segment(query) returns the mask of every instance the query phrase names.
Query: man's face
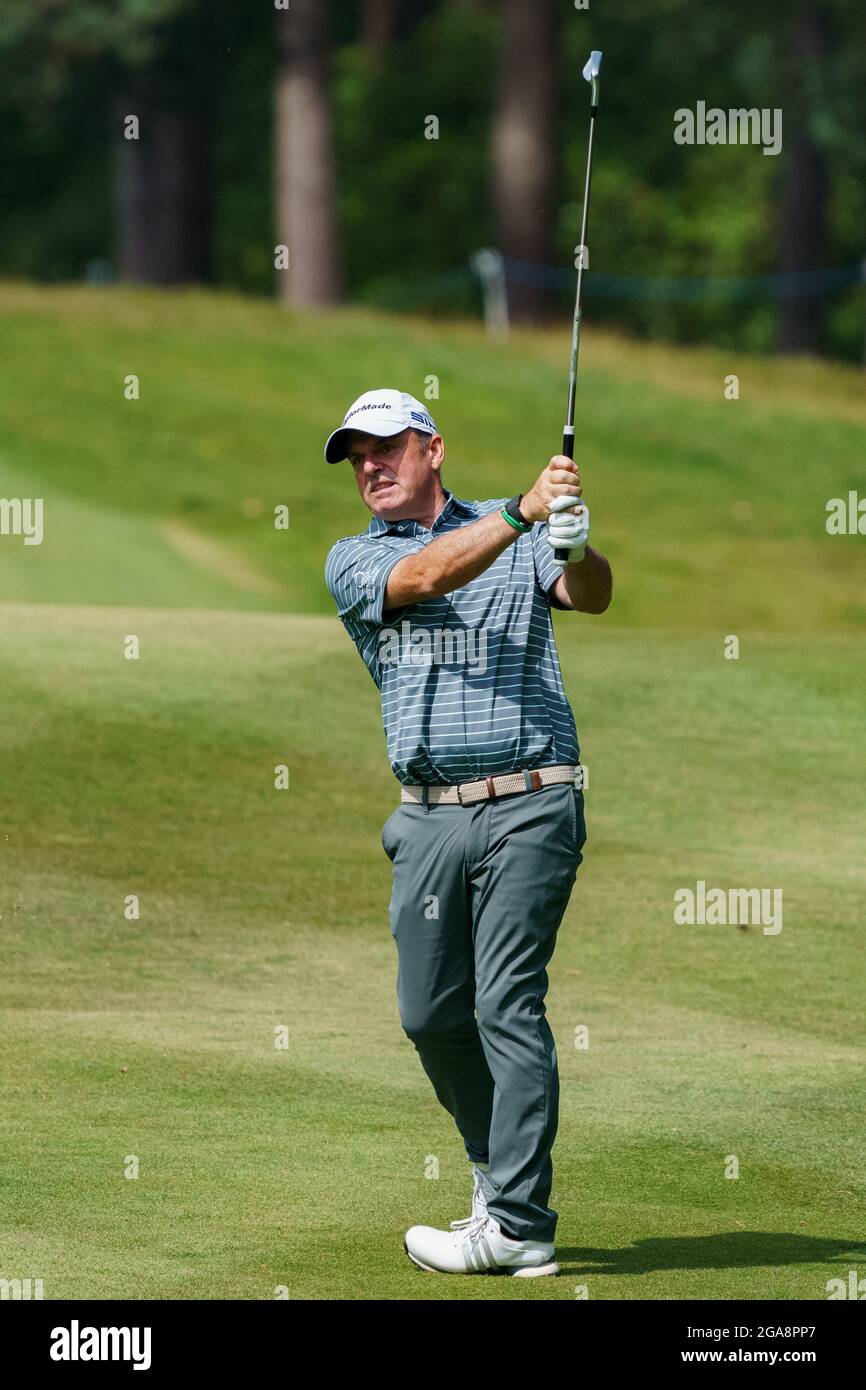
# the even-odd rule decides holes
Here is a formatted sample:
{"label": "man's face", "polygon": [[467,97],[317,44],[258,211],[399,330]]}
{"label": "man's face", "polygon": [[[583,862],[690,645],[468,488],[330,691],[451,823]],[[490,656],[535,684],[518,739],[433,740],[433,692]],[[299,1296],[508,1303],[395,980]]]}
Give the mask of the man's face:
{"label": "man's face", "polygon": [[397,435],[382,438],[352,431],[347,458],[354,471],[360,495],[367,506],[375,515],[389,521],[413,518],[430,494],[442,455],[442,442],[439,436],[428,436],[426,451],[422,440],[408,428]]}

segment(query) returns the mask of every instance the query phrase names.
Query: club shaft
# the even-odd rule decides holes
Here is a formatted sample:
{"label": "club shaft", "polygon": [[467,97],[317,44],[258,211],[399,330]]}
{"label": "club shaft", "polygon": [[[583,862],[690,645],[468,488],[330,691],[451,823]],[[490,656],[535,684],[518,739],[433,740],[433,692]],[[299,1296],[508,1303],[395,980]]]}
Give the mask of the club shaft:
{"label": "club shaft", "polygon": [[[591,185],[594,133],[597,108],[593,108],[591,112],[584,194],[576,291],[568,395],[565,430],[573,440],[576,396],[576,388],[579,354],[582,286],[584,263],[586,251]],[[573,458],[573,452],[568,455]]]}
{"label": "club shaft", "polygon": [[[598,106],[593,106],[591,110],[581,229],[571,353],[566,420],[563,432],[562,453],[569,458],[574,459],[574,427],[580,338],[582,282],[585,257],[587,253],[587,239],[591,184],[594,134]],[[556,549],[556,559],[563,560],[567,559],[567,550]]]}

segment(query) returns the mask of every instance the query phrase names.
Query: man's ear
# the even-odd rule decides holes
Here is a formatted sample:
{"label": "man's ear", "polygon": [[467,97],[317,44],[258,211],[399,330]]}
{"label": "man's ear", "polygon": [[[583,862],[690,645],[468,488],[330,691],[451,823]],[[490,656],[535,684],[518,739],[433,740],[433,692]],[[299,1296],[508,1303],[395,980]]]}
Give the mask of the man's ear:
{"label": "man's ear", "polygon": [[438,473],[445,458],[445,448],[444,441],[439,434],[432,436],[429,447],[431,456],[431,468]]}

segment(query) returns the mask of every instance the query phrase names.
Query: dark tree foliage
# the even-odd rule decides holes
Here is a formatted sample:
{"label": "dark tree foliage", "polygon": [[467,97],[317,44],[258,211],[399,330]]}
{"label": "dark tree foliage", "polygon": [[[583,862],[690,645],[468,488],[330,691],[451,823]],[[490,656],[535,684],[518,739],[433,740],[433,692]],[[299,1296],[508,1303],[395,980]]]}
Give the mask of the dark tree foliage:
{"label": "dark tree foliage", "polygon": [[[858,0],[737,0],[711,7],[688,0],[624,0],[579,11],[567,0],[554,0],[556,31],[549,165],[520,234],[524,255],[569,271],[578,234],[587,122],[587,91],[579,73],[591,47],[604,50],[604,79],[589,242],[591,270],[624,277],[706,276],[708,291],[690,299],[649,296],[640,286],[618,298],[586,297],[593,316],[641,334],[755,349],[816,349],[860,359],[864,333],[864,288],[825,289],[783,300],[761,291],[732,302],[710,292],[722,277],[794,274],[860,262],[866,251],[866,7]],[[273,5],[240,5],[228,0],[4,0],[0,14],[0,274],[52,280],[80,278],[95,260],[127,271],[149,214],[146,276],[170,281],[193,276],[256,293],[274,293],[274,98],[278,61]],[[505,110],[501,61],[506,0],[333,0],[331,6],[328,103],[335,144],[337,237],[347,298],[426,311],[478,312],[478,289],[467,263],[473,250],[511,237],[495,201],[494,156]],[[674,112],[700,102],[723,108],[783,108],[784,149],[773,158],[749,146],[677,145],[673,139]],[[123,169],[134,153],[119,144],[118,117],[135,104],[152,112],[148,135],[174,151],[167,182],[166,160],[139,146],[137,167]],[[517,97],[531,58],[518,47],[508,58]],[[567,314],[570,296],[566,278],[553,297]],[[438,119],[438,139],[425,139],[430,115]]]}

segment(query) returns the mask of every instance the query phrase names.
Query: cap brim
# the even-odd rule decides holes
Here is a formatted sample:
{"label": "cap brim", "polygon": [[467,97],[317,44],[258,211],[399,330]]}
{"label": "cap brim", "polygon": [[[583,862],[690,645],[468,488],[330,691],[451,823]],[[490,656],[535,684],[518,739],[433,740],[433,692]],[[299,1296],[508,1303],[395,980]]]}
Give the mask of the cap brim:
{"label": "cap brim", "polygon": [[402,424],[394,427],[392,423],[391,427],[380,430],[367,429],[359,430],[354,427],[342,427],[333,432],[327,440],[324,451],[324,458],[327,463],[336,463],[347,459],[347,453],[349,436],[354,432],[372,435],[382,438],[401,433],[409,426]]}

